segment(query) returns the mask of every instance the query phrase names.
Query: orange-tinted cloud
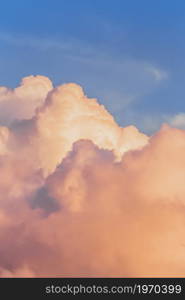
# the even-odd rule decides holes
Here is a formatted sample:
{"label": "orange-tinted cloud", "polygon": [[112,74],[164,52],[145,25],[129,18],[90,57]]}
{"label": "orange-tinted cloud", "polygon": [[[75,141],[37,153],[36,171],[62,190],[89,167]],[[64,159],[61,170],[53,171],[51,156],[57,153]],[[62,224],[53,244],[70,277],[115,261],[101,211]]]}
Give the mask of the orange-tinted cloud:
{"label": "orange-tinted cloud", "polygon": [[[0,273],[1,277],[78,276],[185,276],[184,232],[185,160],[184,156],[185,146],[185,131],[169,127],[165,125],[155,135],[150,138],[140,132],[133,126],[122,128],[118,126],[111,115],[94,99],[88,99],[78,85],[71,83],[49,90],[35,110],[35,114],[27,120],[23,119],[8,128],[4,127],[0,128],[0,255]],[[31,96],[34,100],[34,87]]]}
{"label": "orange-tinted cloud", "polygon": [[51,81],[47,77],[43,76],[30,76],[23,78],[19,86],[15,89],[11,89],[6,87],[0,86],[0,124],[5,125],[9,125],[16,120],[29,119],[34,115],[35,109],[43,103],[47,94],[53,87]]}

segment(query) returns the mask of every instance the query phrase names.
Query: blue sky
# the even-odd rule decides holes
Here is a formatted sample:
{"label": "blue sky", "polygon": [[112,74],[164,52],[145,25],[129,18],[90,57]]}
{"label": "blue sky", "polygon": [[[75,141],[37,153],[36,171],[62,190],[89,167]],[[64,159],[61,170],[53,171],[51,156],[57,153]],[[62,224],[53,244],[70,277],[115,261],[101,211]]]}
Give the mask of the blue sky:
{"label": "blue sky", "polygon": [[[185,103],[184,99],[185,89],[185,1],[180,0],[66,0],[1,0],[0,19],[0,85],[15,87],[23,76],[40,74],[50,77],[56,85],[65,82],[75,82],[82,85],[87,95],[91,97],[97,97],[111,112],[120,125],[134,124],[146,132],[152,132],[158,128],[162,122],[167,121],[172,124],[174,119],[185,112]],[[180,127],[184,127],[185,121],[181,117]]]}

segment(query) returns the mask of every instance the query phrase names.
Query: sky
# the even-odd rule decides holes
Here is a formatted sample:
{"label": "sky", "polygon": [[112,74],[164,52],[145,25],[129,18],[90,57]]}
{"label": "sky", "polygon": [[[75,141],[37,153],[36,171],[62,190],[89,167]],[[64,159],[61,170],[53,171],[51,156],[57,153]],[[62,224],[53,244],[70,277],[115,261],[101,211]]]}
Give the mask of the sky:
{"label": "sky", "polygon": [[118,123],[123,126],[130,124],[134,124],[143,131],[150,134],[157,130],[163,122],[174,123],[181,128],[185,128],[185,118],[183,114],[185,110],[184,97],[185,75],[185,5],[184,1],[166,0],[162,1],[132,0],[92,0],[71,0],[67,1],[61,0],[37,0],[19,1],[2,0],[0,14],[0,86],[15,87],[20,81],[22,77],[29,75],[41,75],[48,76],[55,85],[70,82],[75,82],[81,85],[89,97],[95,97],[111,112]]}
{"label": "sky", "polygon": [[167,1],[79,0],[63,1],[55,0],[32,1],[1,1],[0,20],[0,237],[0,277],[185,277],[185,156],[185,152],[184,61],[185,1]]}

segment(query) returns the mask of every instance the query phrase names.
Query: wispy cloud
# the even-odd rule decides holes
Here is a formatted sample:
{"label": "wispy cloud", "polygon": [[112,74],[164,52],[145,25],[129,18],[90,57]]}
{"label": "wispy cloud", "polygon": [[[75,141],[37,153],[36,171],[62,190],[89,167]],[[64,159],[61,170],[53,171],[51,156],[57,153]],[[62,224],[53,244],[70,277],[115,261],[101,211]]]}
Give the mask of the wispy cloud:
{"label": "wispy cloud", "polygon": [[23,35],[12,35],[14,34],[0,32],[0,41],[11,44],[17,46],[21,46],[19,47],[25,46],[33,48],[40,50],[60,50],[70,54],[72,50],[72,52],[78,51],[79,49],[82,54],[89,53],[90,53],[90,46],[84,44],[83,42],[76,39],[70,38],[71,39],[62,38],[60,39],[48,37],[42,37]]}
{"label": "wispy cloud", "polygon": [[[51,69],[49,66],[47,74],[45,71],[47,69],[48,61],[52,62],[52,67],[55,71],[53,76],[61,78],[61,70],[66,71],[65,73],[69,74],[67,80],[71,80],[76,81],[86,88],[87,93],[94,97],[101,99],[102,103],[114,114],[119,121],[124,119],[124,110],[134,102],[141,101],[144,96],[151,93],[155,89],[162,84],[164,80],[168,79],[168,73],[161,67],[157,66],[149,61],[139,59],[123,54],[116,55],[113,51],[104,46],[85,42],[77,39],[62,37],[61,38],[51,37],[26,36],[0,32],[0,41],[7,44],[20,48],[19,54],[27,48],[32,50],[35,54],[34,58],[30,58],[36,66],[34,74],[41,74],[50,76]],[[43,57],[47,57],[47,61],[43,61],[44,71],[39,67],[41,58],[40,52],[43,52]],[[24,67],[30,70],[30,66]],[[36,62],[39,57],[38,63]]]}
{"label": "wispy cloud", "polygon": [[169,75],[168,72],[154,66],[150,65],[146,67],[146,71],[147,71],[154,77],[156,81],[159,81],[167,79]]}
{"label": "wispy cloud", "polygon": [[178,113],[178,114],[171,116],[166,117],[166,121],[173,127],[175,127],[181,129],[185,129],[185,113]]}
{"label": "wispy cloud", "polygon": [[129,109],[126,113],[126,123],[127,125],[132,123],[136,126],[142,131],[150,135],[159,130],[162,125],[163,124],[167,124],[171,126],[172,127],[180,129],[185,129],[185,114],[184,112],[180,112],[175,114],[155,113],[150,112],[143,114],[139,113],[136,111],[129,111]]}

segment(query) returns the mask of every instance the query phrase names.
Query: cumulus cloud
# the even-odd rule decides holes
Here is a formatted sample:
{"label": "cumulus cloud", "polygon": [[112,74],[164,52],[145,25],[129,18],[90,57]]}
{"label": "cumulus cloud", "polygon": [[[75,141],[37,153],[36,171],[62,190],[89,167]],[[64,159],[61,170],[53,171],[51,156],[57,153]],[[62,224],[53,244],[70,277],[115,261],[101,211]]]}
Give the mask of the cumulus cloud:
{"label": "cumulus cloud", "polygon": [[[106,276],[185,276],[184,235],[184,217],[185,173],[184,169],[185,131],[164,125],[152,138],[144,135],[133,126],[120,128],[106,109],[94,99],[88,99],[80,86],[70,83],[54,88],[48,78],[38,76],[25,78],[21,86],[23,89],[21,101],[34,103],[34,108],[28,105],[27,111],[23,110],[22,115],[18,118],[15,111],[15,116],[11,115],[11,121],[20,120],[0,127],[0,272],[0,277],[19,277]],[[16,89],[12,92],[8,106],[14,105],[14,100],[18,102]],[[10,90],[3,88],[4,92]],[[35,81],[39,82],[39,88]]]}
{"label": "cumulus cloud", "polygon": [[12,89],[6,87],[0,86],[0,125],[10,125],[14,120],[30,119],[34,114],[35,110],[38,106],[42,104],[45,98],[48,93],[53,87],[51,81],[47,77],[43,76],[30,76],[22,79],[19,87]]}

